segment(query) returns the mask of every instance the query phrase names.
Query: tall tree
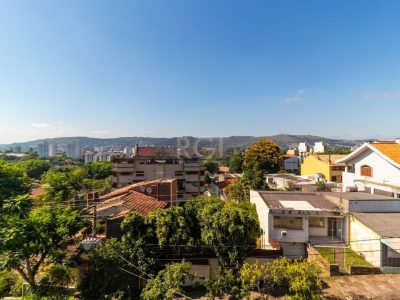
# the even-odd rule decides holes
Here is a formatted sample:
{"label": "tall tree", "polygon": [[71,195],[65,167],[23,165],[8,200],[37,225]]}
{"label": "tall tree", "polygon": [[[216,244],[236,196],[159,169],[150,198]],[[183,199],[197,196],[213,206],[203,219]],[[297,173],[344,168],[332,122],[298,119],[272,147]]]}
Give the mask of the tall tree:
{"label": "tall tree", "polygon": [[229,169],[231,173],[242,173],[243,171],[243,167],[244,157],[242,153],[236,151],[230,156],[229,161]]}
{"label": "tall tree", "polygon": [[279,170],[281,159],[280,149],[278,145],[271,140],[267,139],[260,139],[251,145],[246,151],[244,157],[244,165],[245,169],[249,169],[256,168],[264,173],[275,172]]}
{"label": "tall tree", "polygon": [[27,176],[17,165],[9,163],[5,163],[4,161],[0,160],[0,208],[3,201],[10,198],[20,195],[28,193],[30,188],[29,183],[29,179]]}
{"label": "tall tree", "polygon": [[41,266],[45,260],[54,260],[60,257],[63,248],[71,242],[74,235],[84,227],[85,223],[76,210],[70,207],[66,208],[58,205],[52,206],[42,206],[31,209],[31,201],[26,195],[12,200],[8,200],[3,206],[0,216],[0,266],[4,268],[16,270],[31,287],[34,291],[38,286],[36,276]]}
{"label": "tall tree", "polygon": [[238,270],[247,256],[250,249],[255,248],[257,238],[261,235],[258,218],[254,205],[247,202],[222,201],[217,198],[212,198],[204,207],[200,212],[201,233],[202,241],[214,249],[217,257],[222,268],[232,268]]}
{"label": "tall tree", "polygon": [[23,160],[18,163],[18,164],[25,173],[31,178],[36,179],[40,179],[42,175],[50,169],[50,164],[46,161],[39,159],[31,159],[29,160]]}

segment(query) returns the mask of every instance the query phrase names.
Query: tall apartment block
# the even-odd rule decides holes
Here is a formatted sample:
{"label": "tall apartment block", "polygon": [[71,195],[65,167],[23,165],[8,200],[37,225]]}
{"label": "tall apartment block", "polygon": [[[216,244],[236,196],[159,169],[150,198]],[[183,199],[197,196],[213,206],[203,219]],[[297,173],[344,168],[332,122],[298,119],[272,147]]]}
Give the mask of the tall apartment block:
{"label": "tall apartment block", "polygon": [[159,148],[155,147],[141,147],[135,146],[132,157],[117,157],[113,158],[113,187],[118,188],[147,180],[152,180],[164,178],[173,178],[177,180],[178,196],[178,200],[185,200],[203,194],[205,190],[204,183],[204,165],[202,161],[199,157],[193,156],[182,155],[178,149],[170,147]]}

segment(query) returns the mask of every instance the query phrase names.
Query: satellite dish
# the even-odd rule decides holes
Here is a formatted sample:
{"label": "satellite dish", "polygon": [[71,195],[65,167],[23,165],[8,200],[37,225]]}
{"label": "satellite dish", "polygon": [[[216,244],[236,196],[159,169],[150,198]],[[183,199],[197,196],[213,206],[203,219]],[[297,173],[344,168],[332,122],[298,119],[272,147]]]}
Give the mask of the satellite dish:
{"label": "satellite dish", "polygon": [[152,188],[150,187],[147,188],[147,193],[150,194],[151,194],[152,190]]}
{"label": "satellite dish", "polygon": [[142,186],[139,188],[141,192],[144,192],[146,188],[143,186]]}

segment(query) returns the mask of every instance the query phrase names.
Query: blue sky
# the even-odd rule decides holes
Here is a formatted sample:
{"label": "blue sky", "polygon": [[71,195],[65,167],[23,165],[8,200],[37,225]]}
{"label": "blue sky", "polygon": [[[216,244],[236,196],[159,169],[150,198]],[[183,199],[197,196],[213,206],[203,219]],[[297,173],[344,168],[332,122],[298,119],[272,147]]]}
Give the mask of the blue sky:
{"label": "blue sky", "polygon": [[104,1],[96,0],[74,1],[0,0],[0,144],[46,137],[82,135],[100,137],[123,136],[189,136],[267,135],[280,133],[307,134],[346,138],[392,138],[400,136],[400,17],[400,1],[282,1],[205,1],[183,0]]}

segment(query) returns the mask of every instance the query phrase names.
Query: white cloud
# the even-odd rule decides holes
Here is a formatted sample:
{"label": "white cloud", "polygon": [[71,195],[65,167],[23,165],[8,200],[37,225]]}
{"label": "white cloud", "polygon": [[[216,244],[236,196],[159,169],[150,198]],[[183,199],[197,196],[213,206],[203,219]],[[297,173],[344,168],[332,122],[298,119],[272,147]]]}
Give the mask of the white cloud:
{"label": "white cloud", "polygon": [[285,103],[289,104],[297,102],[301,100],[301,97],[297,96],[289,96],[291,97],[287,97],[285,100]]}
{"label": "white cloud", "polygon": [[300,89],[293,95],[291,95],[286,98],[285,98],[284,102],[287,104],[292,104],[298,102],[302,100],[302,97],[300,97],[306,93],[305,89]]}
{"label": "white cloud", "polygon": [[47,128],[51,127],[51,125],[47,123],[32,123],[31,126],[35,128]]}
{"label": "white cloud", "polygon": [[366,101],[377,100],[393,100],[400,99],[400,91],[376,91],[374,92],[366,92],[363,96],[362,98]]}

